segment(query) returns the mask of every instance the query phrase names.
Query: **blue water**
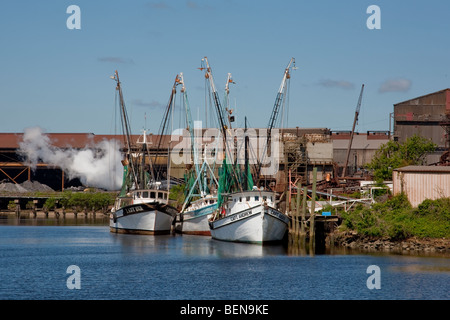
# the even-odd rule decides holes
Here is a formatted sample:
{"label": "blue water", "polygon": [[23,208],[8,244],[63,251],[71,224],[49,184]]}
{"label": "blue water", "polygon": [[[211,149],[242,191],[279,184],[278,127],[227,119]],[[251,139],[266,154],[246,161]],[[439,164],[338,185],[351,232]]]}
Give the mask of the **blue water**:
{"label": "blue water", "polygon": [[[115,300],[143,299],[148,300],[289,300],[356,299],[361,300],[450,299],[450,258],[440,256],[411,256],[388,254],[353,254],[337,252],[330,254],[291,254],[289,249],[280,245],[265,247],[257,245],[229,243],[213,240],[208,237],[179,235],[155,236],[111,234],[107,225],[12,225],[0,223],[0,299],[27,300],[79,299],[86,300],[96,299]],[[79,267],[80,289],[68,289],[67,281],[72,274],[66,271],[71,264]],[[369,289],[367,268],[372,265],[378,265],[380,289]]]}

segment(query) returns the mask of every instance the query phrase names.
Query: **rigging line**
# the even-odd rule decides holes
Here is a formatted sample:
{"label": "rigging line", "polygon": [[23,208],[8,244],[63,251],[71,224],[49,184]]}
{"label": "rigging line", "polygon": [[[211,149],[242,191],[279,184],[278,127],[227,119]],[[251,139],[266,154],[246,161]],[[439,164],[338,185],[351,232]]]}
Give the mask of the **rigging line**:
{"label": "rigging line", "polygon": [[[209,90],[209,86],[207,82],[208,81],[205,77],[204,81],[205,85],[205,91],[204,89],[205,95],[205,126],[207,129],[208,125],[208,120],[207,122],[208,116],[208,111],[207,113],[208,105],[208,97],[210,97]],[[208,93],[207,91],[208,89]],[[198,120],[200,120],[199,118]]]}

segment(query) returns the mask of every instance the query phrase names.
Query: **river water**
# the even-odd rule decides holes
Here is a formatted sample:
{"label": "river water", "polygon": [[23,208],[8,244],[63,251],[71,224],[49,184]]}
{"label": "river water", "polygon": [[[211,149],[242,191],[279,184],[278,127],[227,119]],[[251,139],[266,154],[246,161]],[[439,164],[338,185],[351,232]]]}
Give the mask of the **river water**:
{"label": "river water", "polygon": [[223,242],[202,236],[172,235],[154,236],[111,234],[105,217],[95,221],[80,219],[75,220],[49,219],[19,219],[2,216],[0,223],[0,300],[137,300],[372,300],[448,300],[450,296],[450,260],[448,256],[427,256],[378,253],[360,253],[338,250],[320,254],[296,253],[282,245],[264,246]]}

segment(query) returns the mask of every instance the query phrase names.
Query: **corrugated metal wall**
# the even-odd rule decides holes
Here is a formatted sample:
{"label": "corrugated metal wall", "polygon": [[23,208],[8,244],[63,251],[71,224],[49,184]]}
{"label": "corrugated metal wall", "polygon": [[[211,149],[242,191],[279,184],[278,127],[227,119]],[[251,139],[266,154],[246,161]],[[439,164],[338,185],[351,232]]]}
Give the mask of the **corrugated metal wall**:
{"label": "corrugated metal wall", "polygon": [[403,191],[407,196],[413,207],[416,207],[426,199],[432,199],[432,200],[445,197],[450,197],[450,172],[411,172],[393,171],[393,186],[394,194],[398,194]]}

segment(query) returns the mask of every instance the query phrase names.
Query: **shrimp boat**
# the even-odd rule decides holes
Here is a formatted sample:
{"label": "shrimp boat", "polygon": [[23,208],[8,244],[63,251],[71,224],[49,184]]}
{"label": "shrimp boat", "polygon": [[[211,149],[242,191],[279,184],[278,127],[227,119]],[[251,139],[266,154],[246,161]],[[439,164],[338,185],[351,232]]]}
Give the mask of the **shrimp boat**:
{"label": "shrimp boat", "polygon": [[211,234],[213,239],[236,242],[241,242],[261,244],[280,241],[284,238],[289,222],[289,217],[275,208],[275,195],[272,191],[254,189],[256,190],[245,191],[227,194],[223,205],[210,223]]}
{"label": "shrimp boat", "polygon": [[120,94],[121,113],[123,118],[122,122],[128,149],[125,158],[122,162],[124,169],[122,189],[117,197],[110,214],[110,231],[114,233],[149,234],[170,234],[172,225],[177,213],[176,209],[169,205],[169,198],[170,182],[169,178],[165,181],[158,181],[150,177],[150,171],[154,177],[152,169],[152,162],[149,155],[148,144],[146,131],[144,130],[142,136],[136,141],[137,148],[132,145],[130,138],[128,118],[126,112],[117,70],[113,78],[117,83],[116,89]]}
{"label": "shrimp boat", "polygon": [[[180,233],[196,235],[203,235],[210,236],[211,234],[209,226],[209,220],[214,212],[217,208],[217,202],[218,198],[216,194],[209,189],[205,183],[199,182],[205,177],[207,172],[204,168],[208,168],[212,172],[212,170],[209,166],[206,161],[205,161],[200,169],[196,179],[190,188],[188,195],[179,214],[179,224],[177,229]],[[211,174],[211,180],[217,182],[215,177]]]}
{"label": "shrimp boat", "polygon": [[194,160],[193,166],[188,173],[186,184],[187,195],[179,214],[179,223],[175,230],[183,234],[202,235],[210,236],[209,221],[213,213],[217,208],[217,196],[213,190],[217,190],[218,183],[214,174],[214,168],[211,168],[206,157],[206,147],[203,153],[203,162],[200,158],[200,151],[204,147],[197,143],[197,135],[201,135],[193,121],[188,101],[183,75],[184,74],[180,73],[179,82],[182,86],[184,108],[185,108],[187,124],[189,129],[189,134],[191,138],[191,149]]}
{"label": "shrimp boat", "polygon": [[[219,176],[218,201],[218,207],[209,223],[212,238],[225,241],[263,244],[282,241],[289,226],[289,217],[276,208],[276,194],[261,187],[254,186],[253,179],[249,164],[248,151],[249,137],[247,133],[247,123],[246,118],[244,135],[245,147],[245,157],[244,168],[240,167],[236,160],[227,164],[227,159],[233,159],[231,149],[227,143],[227,125],[225,125],[225,115],[218,99],[209,65],[205,56],[206,77],[209,81],[213,94],[220,127],[224,142],[225,155]],[[285,93],[286,81],[290,78],[289,70],[295,59],[291,59],[284,73],[283,79],[278,93],[269,123],[266,148],[271,147],[271,130],[275,123]],[[256,173],[259,180],[261,171],[261,161]],[[274,155],[275,150],[271,150]]]}
{"label": "shrimp boat", "polygon": [[147,234],[152,234],[156,235],[163,234],[170,234],[173,220],[177,213],[176,209],[167,204],[168,198],[168,192],[164,190],[154,189],[138,189],[132,191],[126,195],[117,198],[113,209],[110,215],[110,231],[116,233]]}
{"label": "shrimp boat", "polygon": [[199,199],[192,202],[188,208],[180,214],[180,232],[185,234],[200,235],[210,236],[211,234],[209,226],[209,220],[214,212],[217,208],[217,197],[210,195]]}

